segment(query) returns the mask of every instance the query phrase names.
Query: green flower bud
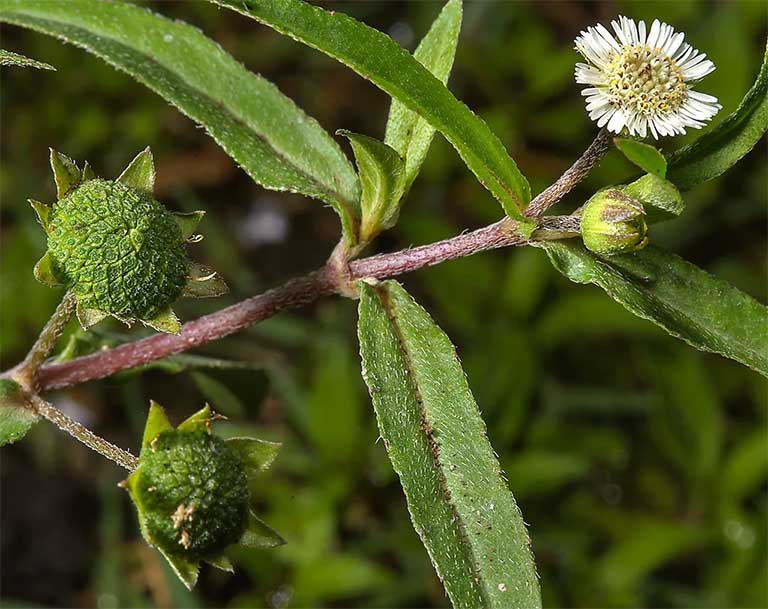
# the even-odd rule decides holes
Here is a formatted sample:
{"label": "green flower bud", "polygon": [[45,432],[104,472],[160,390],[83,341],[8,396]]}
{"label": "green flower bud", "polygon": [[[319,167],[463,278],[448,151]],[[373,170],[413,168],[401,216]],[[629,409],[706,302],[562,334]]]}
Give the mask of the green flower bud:
{"label": "green flower bud", "polygon": [[278,535],[256,517],[250,509],[250,490],[254,477],[270,465],[280,445],[250,438],[221,439],[210,432],[214,418],[207,406],[173,430],[161,407],[153,403],[147,420],[138,467],[125,482],[137,510],[142,533],[146,541],[165,556],[184,583],[191,588],[196,581],[200,560],[229,571],[233,568],[224,553],[228,547],[238,544],[254,547],[273,547],[285,542]]}
{"label": "green flower bud", "polygon": [[203,216],[203,211],[186,214],[172,213],[152,197],[155,172],[151,152],[147,149],[138,155],[115,182],[96,178],[87,163],[82,172],[70,158],[51,150],[51,161],[59,199],[52,207],[36,201],[31,202],[48,237],[48,250],[35,267],[35,276],[46,285],[62,285],[73,292],[77,300],[77,316],[85,329],[110,315],[127,323],[138,320],[158,330],[173,333],[179,332],[180,324],[170,306],[180,296],[214,296],[226,292],[226,284],[212,272],[190,261],[184,246]]}
{"label": "green flower bud", "polygon": [[644,208],[642,204],[618,189],[608,189],[597,193],[582,207],[581,224],[581,232],[584,244],[590,250],[596,253],[610,255],[636,251],[646,246],[648,242]]}

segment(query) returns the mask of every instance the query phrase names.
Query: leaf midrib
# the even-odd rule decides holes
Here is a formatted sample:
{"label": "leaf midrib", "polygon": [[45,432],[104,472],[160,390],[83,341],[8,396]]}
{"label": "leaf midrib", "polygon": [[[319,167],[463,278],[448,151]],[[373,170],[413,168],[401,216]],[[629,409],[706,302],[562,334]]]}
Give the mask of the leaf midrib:
{"label": "leaf midrib", "polygon": [[[697,345],[680,333],[670,328],[665,322],[662,327],[672,336],[687,343],[697,349],[704,350],[711,353],[722,354],[727,351],[733,355],[738,352],[730,347],[729,334],[718,329],[714,331],[690,315],[684,310],[675,306],[675,302],[667,298],[661,298],[657,293],[642,288],[645,297],[653,300],[671,317],[678,317],[686,321],[688,326],[699,328],[703,335],[708,334],[719,342],[722,346],[720,352],[705,345]],[[600,261],[610,272],[614,272],[619,275],[630,285],[634,285],[633,280],[618,268],[611,266]],[[756,350],[750,345],[744,350],[751,355],[754,361],[765,361],[765,357],[762,352]],[[661,326],[662,324],[651,316],[638,309],[637,313],[633,311],[636,316]],[[608,286],[603,289],[618,296],[618,290]],[[745,362],[741,362],[751,369],[756,370],[753,366]],[[742,342],[742,347],[747,346]]]}
{"label": "leaf midrib", "polygon": [[[489,607],[493,605],[493,601],[487,593],[483,574],[477,567],[478,562],[468,535],[464,521],[453,500],[443,471],[444,467],[439,458],[440,448],[432,436],[431,427],[424,405],[421,391],[416,376],[414,363],[405,345],[405,340],[395,312],[391,305],[389,292],[385,289],[376,288],[379,299],[390,323],[405,365],[408,378],[418,405],[421,418],[427,425],[422,430],[426,438],[431,459],[437,473],[439,485],[445,501],[454,516],[460,539],[463,541],[462,550],[468,563],[478,580],[478,589],[484,606]],[[429,545],[425,543],[425,546],[429,552]]]}

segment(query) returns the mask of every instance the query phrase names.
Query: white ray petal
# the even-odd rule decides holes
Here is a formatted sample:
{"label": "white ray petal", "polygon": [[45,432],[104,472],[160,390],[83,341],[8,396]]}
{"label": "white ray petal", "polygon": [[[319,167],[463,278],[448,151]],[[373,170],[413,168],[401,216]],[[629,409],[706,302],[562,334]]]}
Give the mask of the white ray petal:
{"label": "white ray petal", "polygon": [[651,26],[650,32],[648,36],[647,41],[648,46],[652,48],[656,48],[657,44],[656,45],[660,32],[660,22],[655,18]]}

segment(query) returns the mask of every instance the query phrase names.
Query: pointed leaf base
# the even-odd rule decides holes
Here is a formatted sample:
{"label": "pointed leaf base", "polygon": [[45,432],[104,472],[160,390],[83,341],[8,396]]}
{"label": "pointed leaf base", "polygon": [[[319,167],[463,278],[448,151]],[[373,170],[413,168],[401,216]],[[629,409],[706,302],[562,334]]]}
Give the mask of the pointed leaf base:
{"label": "pointed leaf base", "polygon": [[211,425],[214,415],[211,410],[210,406],[206,403],[205,407],[193,414],[178,425],[177,430],[185,432],[195,431],[201,428],[209,432],[211,429]]}
{"label": "pointed leaf base", "polygon": [[199,562],[192,562],[178,556],[168,554],[158,548],[170,565],[175,573],[189,590],[193,589],[198,579],[200,565]]}
{"label": "pointed leaf base", "polygon": [[151,401],[148,415],[144,430],[141,448],[142,452],[146,449],[150,448],[152,443],[159,434],[165,431],[173,429],[167,417],[163,408],[156,401]]}
{"label": "pointed leaf base", "polygon": [[73,160],[51,148],[50,151],[50,162],[54,177],[57,189],[57,196],[59,200],[66,196],[72,190],[78,186],[82,179],[81,172]]}
{"label": "pointed leaf base", "polygon": [[181,329],[181,323],[170,307],[168,307],[149,320],[140,320],[146,325],[158,331],[171,334],[179,334]]}
{"label": "pointed leaf base", "polygon": [[214,559],[207,559],[206,562],[219,569],[230,573],[234,573],[234,567],[230,559],[223,555]]}
{"label": "pointed leaf base", "polygon": [[248,527],[238,543],[244,546],[251,548],[271,548],[286,544],[286,542],[280,535],[262,521],[251,511],[248,518]]}
{"label": "pointed leaf base", "polygon": [[108,313],[100,310],[87,308],[78,303],[77,305],[76,312],[77,317],[83,329],[87,330],[107,317],[108,317]]}
{"label": "pointed leaf base", "polygon": [[53,261],[50,252],[47,252],[36,264],[33,272],[36,279],[43,284],[50,287],[58,287],[62,285],[62,282],[57,279],[53,271]]}
{"label": "pointed leaf base", "polygon": [[206,212],[204,211],[193,211],[195,212],[183,213],[178,212],[176,213],[172,213],[181,231],[183,240],[186,240],[190,238],[196,229]]}
{"label": "pointed leaf base", "polygon": [[221,277],[215,272],[202,265],[195,263],[191,263],[187,283],[182,292],[182,296],[196,298],[216,297],[228,293],[229,289],[227,285]]}
{"label": "pointed leaf base", "polygon": [[49,225],[50,221],[51,207],[39,201],[30,198],[28,201],[35,211],[39,222],[47,234],[49,233]]}
{"label": "pointed leaf base", "polygon": [[268,469],[274,461],[282,444],[254,438],[232,438],[226,440],[226,444],[238,453],[245,467],[247,476],[251,478]]}
{"label": "pointed leaf base", "polygon": [[149,147],[147,147],[134,158],[128,166],[117,179],[117,181],[134,188],[145,191],[151,194],[154,189],[155,175],[155,170],[153,156]]}
{"label": "pointed leaf base", "polygon": [[86,161],[83,168],[82,173],[82,180],[83,182],[97,178],[93,170],[88,161]]}

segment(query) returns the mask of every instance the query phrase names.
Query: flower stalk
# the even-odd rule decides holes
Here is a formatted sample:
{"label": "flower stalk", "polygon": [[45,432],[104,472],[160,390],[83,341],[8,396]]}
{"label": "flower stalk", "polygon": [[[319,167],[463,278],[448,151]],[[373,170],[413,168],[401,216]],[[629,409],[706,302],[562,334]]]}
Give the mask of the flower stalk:
{"label": "flower stalk", "polygon": [[41,365],[51,354],[56,343],[75,311],[76,301],[74,294],[68,291],[46,324],[25,358],[15,370],[14,376],[15,380],[28,390],[34,392],[37,384],[37,373]]}
{"label": "flower stalk", "polygon": [[94,433],[76,421],[67,416],[53,405],[34,393],[27,398],[32,410],[55,425],[60,429],[91,449],[124,468],[130,472],[134,471],[138,465],[138,459],[131,453],[112,444]]}

